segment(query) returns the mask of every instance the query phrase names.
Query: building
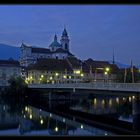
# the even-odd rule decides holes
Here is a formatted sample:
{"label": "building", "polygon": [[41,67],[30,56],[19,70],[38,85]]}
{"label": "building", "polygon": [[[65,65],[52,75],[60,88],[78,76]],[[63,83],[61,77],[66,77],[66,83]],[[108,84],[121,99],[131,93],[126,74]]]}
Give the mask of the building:
{"label": "building", "polygon": [[73,69],[73,65],[71,64],[70,63],[68,59],[61,59],[45,58],[41,58],[37,60],[35,64],[32,64],[27,67],[28,75],[27,73],[26,83],[65,83],[82,82],[83,75],[81,75],[82,73],[83,72],[79,70],[81,69]]}
{"label": "building", "polygon": [[14,77],[20,76],[21,72],[20,74],[20,63],[19,62],[12,59],[8,59],[10,60],[0,60],[0,86],[8,86],[8,81],[11,77],[12,76],[16,76]]}
{"label": "building", "polygon": [[116,82],[117,73],[119,69],[118,68],[114,63],[114,54],[113,57],[113,64],[108,63],[110,62],[104,61],[97,61],[90,59],[83,61],[82,61],[76,57],[70,52],[69,45],[69,38],[66,29],[64,29],[61,36],[60,43],[57,41],[57,37],[55,34],[53,42],[47,47],[49,48],[40,48],[32,46],[28,46],[22,43],[20,50],[21,54],[20,55],[20,64],[22,67],[22,77],[25,77],[27,83],[40,83],[44,82],[46,83],[50,83],[81,82]]}
{"label": "building", "polygon": [[119,67],[118,69],[117,65],[113,64],[108,63],[110,62],[104,61],[98,61],[92,60],[90,57],[87,61],[86,59],[82,64],[82,70],[85,76],[84,77],[84,81],[87,82],[118,82],[116,81],[117,75],[118,71],[119,73]]}
{"label": "building", "polygon": [[57,40],[57,35],[55,34],[53,42],[47,47],[49,48],[43,48],[32,46],[28,46],[22,43],[21,47],[20,48],[20,65],[26,67],[30,64],[31,64],[35,63],[37,59],[42,58],[49,58],[60,59],[64,59],[70,56],[72,56],[74,55],[70,53],[69,46],[69,39],[68,34],[65,28],[62,33],[61,39],[60,42],[61,42],[60,44]]}

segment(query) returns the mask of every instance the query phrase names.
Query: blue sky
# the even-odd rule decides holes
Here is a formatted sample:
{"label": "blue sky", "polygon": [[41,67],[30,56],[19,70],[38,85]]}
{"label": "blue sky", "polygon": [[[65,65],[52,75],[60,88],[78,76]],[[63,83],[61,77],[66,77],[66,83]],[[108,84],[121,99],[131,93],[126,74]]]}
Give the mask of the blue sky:
{"label": "blue sky", "polygon": [[65,25],[68,32],[70,40],[70,48],[71,52],[81,59],[86,59],[90,57],[96,60],[112,60],[113,48],[115,53],[115,60],[123,63],[130,64],[130,60],[132,59],[134,64],[139,65],[140,63],[140,5],[0,5],[0,43],[3,43],[19,47],[22,41],[27,44],[37,46],[44,47],[48,47],[52,41],[55,33],[58,35],[58,41]]}

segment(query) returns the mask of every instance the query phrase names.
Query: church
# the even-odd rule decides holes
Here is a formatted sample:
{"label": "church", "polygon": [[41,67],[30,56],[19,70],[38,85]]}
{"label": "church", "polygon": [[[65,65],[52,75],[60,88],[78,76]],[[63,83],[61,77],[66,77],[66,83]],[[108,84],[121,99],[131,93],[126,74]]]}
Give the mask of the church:
{"label": "church", "polygon": [[50,44],[48,48],[43,48],[31,46],[25,45],[23,42],[20,48],[20,65],[24,67],[26,67],[30,65],[30,64],[34,64],[38,59],[43,58],[47,58],[60,59],[64,59],[71,56],[75,56],[71,53],[70,54],[69,47],[69,40],[70,42],[66,28],[64,28],[60,41],[60,44],[57,39],[57,35],[55,34],[53,42]]}

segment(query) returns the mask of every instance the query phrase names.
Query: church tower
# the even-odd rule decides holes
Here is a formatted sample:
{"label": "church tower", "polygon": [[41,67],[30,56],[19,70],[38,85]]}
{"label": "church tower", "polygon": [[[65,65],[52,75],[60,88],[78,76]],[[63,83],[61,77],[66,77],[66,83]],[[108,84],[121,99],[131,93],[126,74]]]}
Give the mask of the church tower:
{"label": "church tower", "polygon": [[65,28],[64,29],[62,33],[61,40],[60,39],[62,47],[64,50],[70,51],[69,50],[69,40],[67,32]]}

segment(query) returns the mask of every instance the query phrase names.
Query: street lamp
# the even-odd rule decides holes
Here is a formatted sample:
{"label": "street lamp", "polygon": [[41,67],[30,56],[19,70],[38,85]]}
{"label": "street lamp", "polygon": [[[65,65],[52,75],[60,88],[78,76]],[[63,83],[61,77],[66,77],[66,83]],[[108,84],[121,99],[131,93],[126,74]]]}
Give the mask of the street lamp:
{"label": "street lamp", "polygon": [[106,75],[107,81],[108,83],[108,76],[110,69],[111,68],[107,67],[106,66],[104,74]]}

